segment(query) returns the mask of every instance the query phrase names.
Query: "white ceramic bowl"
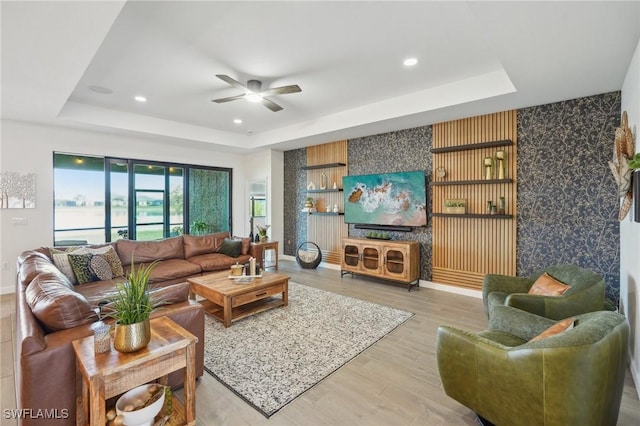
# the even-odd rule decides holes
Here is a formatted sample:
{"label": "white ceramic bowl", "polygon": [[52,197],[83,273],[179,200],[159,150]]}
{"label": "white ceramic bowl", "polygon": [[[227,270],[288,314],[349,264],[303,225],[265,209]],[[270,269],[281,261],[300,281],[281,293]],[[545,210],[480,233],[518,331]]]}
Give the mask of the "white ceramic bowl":
{"label": "white ceramic bowl", "polygon": [[159,399],[154,402],[150,405],[142,409],[133,411],[124,411],[124,407],[143,396],[147,393],[147,389],[153,385],[145,385],[134,388],[122,395],[116,402],[116,411],[118,415],[122,415],[124,419],[124,424],[128,426],[152,426],[155,417],[160,411],[164,403],[165,396],[163,390],[161,390],[162,394]]}

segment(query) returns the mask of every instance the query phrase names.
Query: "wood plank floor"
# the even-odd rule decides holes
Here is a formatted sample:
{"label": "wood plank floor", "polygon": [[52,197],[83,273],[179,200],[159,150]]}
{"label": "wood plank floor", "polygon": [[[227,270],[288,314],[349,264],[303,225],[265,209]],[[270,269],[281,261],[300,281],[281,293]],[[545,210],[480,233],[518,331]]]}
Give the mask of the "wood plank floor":
{"label": "wood plank floor", "polygon": [[[307,270],[299,268],[295,262],[280,260],[280,272],[288,274],[293,281],[341,294],[413,312],[415,316],[344,366],[268,419],[264,417],[207,373],[198,381],[196,395],[198,425],[429,425],[476,425],[474,414],[457,402],[446,396],[441,386],[435,358],[435,336],[438,325],[446,324],[472,331],[479,331],[486,327],[486,321],[480,299],[423,288],[409,292],[405,288],[367,278],[341,277],[339,271],[322,268]],[[2,341],[0,354],[2,358],[1,409],[15,407],[13,392],[13,367],[10,336],[13,328],[13,296],[3,296],[1,300],[2,316],[0,320]],[[640,425],[640,404],[630,373],[627,373],[618,425]],[[15,425],[15,421],[2,418],[0,425]]]}

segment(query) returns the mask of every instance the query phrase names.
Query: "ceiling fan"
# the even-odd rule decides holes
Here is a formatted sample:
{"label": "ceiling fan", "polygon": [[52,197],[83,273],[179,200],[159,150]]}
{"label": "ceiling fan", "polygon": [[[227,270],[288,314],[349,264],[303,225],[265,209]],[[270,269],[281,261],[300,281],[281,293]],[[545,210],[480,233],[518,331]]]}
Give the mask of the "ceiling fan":
{"label": "ceiling fan", "polygon": [[297,85],[283,86],[269,89],[262,91],[262,82],[258,80],[248,80],[246,86],[226,75],[219,74],[215,76],[234,87],[241,89],[244,93],[240,95],[212,100],[212,102],[223,103],[245,98],[250,101],[255,102],[260,102],[272,111],[275,112],[282,110],[283,108],[277,104],[265,98],[267,96],[279,95],[293,93],[301,92],[301,88]]}

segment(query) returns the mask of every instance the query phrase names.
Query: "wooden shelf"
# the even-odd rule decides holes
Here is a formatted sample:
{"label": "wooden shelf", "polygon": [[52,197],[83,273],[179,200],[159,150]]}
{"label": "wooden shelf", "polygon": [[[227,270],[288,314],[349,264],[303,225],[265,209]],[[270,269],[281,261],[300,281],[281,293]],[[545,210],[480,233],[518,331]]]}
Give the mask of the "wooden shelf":
{"label": "wooden shelf", "polygon": [[323,164],[304,166],[303,165],[302,170],[309,170],[320,169],[338,167],[343,167],[347,165],[345,163],[341,163],[337,162],[339,163],[333,163]]}
{"label": "wooden shelf", "polygon": [[513,183],[513,179],[492,179],[490,180],[464,180],[446,181],[442,181],[430,182],[430,185],[435,186],[462,185],[487,184],[496,184],[509,183]]}
{"label": "wooden shelf", "polygon": [[339,188],[333,189],[334,188],[331,188],[327,189],[320,189],[306,190],[307,193],[324,193],[335,192],[339,192],[343,191],[343,188]]}
{"label": "wooden shelf", "polygon": [[445,217],[466,218],[470,218],[493,219],[509,219],[513,218],[513,215],[503,214],[505,215],[495,214],[459,214],[437,213],[432,213],[431,216],[434,217]]}
{"label": "wooden shelf", "polygon": [[470,144],[459,145],[439,148],[434,148],[430,150],[434,154],[453,152],[471,150],[504,146],[508,146],[513,145],[513,141],[508,139],[506,140],[502,140],[486,142]]}

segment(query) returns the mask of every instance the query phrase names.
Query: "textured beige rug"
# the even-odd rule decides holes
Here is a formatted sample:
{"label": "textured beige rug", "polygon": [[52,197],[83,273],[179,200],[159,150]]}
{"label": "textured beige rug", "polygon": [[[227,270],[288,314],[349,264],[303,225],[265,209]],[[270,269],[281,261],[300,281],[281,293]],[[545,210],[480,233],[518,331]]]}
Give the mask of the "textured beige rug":
{"label": "textured beige rug", "polygon": [[268,418],[291,401],[339,368],[413,316],[411,313],[290,282],[289,287],[289,306],[270,310],[235,322],[226,330],[219,321],[207,315],[205,319],[205,370]]}

